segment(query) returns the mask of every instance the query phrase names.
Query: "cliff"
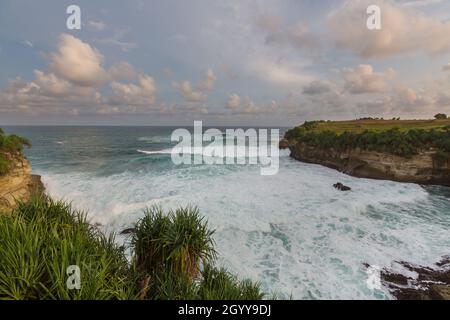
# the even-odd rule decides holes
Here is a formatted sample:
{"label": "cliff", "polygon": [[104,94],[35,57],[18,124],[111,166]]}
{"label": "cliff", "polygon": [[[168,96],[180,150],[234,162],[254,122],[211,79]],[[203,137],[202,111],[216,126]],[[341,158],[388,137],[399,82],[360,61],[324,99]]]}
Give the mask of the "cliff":
{"label": "cliff", "polygon": [[341,151],[334,150],[333,148],[326,149],[310,146],[303,142],[297,142],[294,140],[287,140],[283,139],[280,143],[280,148],[289,148],[291,152],[291,157],[300,161],[323,165],[353,176],[364,178],[381,179],[422,184],[432,184],[450,186],[450,160],[439,161],[435,160],[434,151],[423,151],[416,155],[408,157],[403,157],[379,152],[362,150],[358,148]]}
{"label": "cliff", "polygon": [[16,204],[16,200],[26,201],[34,194],[39,194],[43,192],[44,188],[40,176],[31,174],[31,168],[30,164],[26,158],[20,155],[12,157],[13,162],[13,166],[8,173],[0,176],[0,213],[10,213]]}

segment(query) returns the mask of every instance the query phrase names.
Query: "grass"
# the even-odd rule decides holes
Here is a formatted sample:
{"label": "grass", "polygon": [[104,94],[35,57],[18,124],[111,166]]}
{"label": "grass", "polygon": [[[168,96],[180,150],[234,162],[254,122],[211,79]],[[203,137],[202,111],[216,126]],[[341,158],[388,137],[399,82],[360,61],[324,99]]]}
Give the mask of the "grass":
{"label": "grass", "polygon": [[[0,244],[1,248],[0,263],[0,299],[28,300],[33,299],[128,299],[133,298],[133,282],[130,278],[130,269],[123,251],[116,246],[112,237],[106,237],[94,227],[87,223],[86,217],[83,213],[73,210],[68,204],[61,202],[55,202],[48,198],[31,199],[28,203],[21,203],[11,216],[0,216]],[[81,277],[82,285],[81,290],[68,290],[66,286],[67,276],[66,271],[69,265],[78,265],[81,270]]]}
{"label": "grass", "polygon": [[347,132],[360,133],[366,130],[377,132],[385,131],[396,128],[400,131],[404,132],[413,129],[421,129],[426,130],[443,128],[450,125],[450,119],[440,120],[432,119],[434,120],[359,120],[337,121],[319,121],[313,131],[318,132],[331,131],[340,134]]}
{"label": "grass", "polygon": [[436,153],[440,161],[436,163],[444,163],[442,158],[450,153],[450,131],[449,120],[356,120],[354,121],[316,121],[306,122],[302,125],[289,130],[285,133],[285,138],[302,142],[314,147],[342,151],[359,148],[365,150],[388,153],[404,157],[410,157],[424,151],[432,151]]}
{"label": "grass", "polygon": [[[86,299],[90,300],[107,299],[261,299],[265,296],[260,291],[259,284],[247,280],[241,281],[223,269],[218,269],[214,266],[216,255],[212,238],[213,233],[196,208],[188,207],[165,213],[161,208],[153,207],[144,212],[143,218],[137,222],[131,241],[131,257],[127,258],[124,247],[116,244],[113,236],[106,236],[95,227],[89,224],[84,213],[73,209],[69,203],[51,200],[48,196],[43,196],[18,205],[11,215],[0,216],[0,299],[24,299],[29,300],[40,299]],[[81,289],[68,290],[66,283],[68,278],[67,267],[71,265],[79,266],[81,273]]]}

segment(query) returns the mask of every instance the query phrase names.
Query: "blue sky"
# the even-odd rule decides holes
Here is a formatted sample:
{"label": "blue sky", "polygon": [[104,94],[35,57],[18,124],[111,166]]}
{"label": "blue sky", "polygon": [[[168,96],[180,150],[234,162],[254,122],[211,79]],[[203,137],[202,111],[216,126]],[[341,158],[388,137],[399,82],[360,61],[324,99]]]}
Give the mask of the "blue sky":
{"label": "blue sky", "polygon": [[[199,119],[210,125],[271,125],[290,126],[309,119],[344,119],[367,116],[418,118],[430,117],[437,112],[450,112],[450,1],[444,0],[390,0],[314,1],[310,0],[220,1],[197,0],[133,1],[0,1],[0,125],[21,124],[185,125]],[[66,7],[76,3],[81,9],[82,30],[67,30],[66,25]],[[368,30],[366,7],[376,3],[381,9],[382,30]]]}

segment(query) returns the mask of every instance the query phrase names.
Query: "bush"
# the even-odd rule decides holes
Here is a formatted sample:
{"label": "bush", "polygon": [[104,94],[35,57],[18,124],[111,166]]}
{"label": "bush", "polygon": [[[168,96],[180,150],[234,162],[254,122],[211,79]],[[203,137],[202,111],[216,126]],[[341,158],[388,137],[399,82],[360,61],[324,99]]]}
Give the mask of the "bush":
{"label": "bush", "polygon": [[[83,213],[75,211],[69,205],[62,202],[55,202],[48,198],[31,199],[28,203],[21,203],[11,216],[0,216],[0,245],[2,254],[0,256],[0,299],[121,299],[132,298],[133,284],[130,278],[129,267],[123,251],[115,245],[113,237],[106,237],[95,228],[88,224]],[[67,277],[66,270],[69,265],[76,265],[80,267],[82,286],[81,290],[68,290],[66,286]]]}
{"label": "bush", "polygon": [[147,279],[139,284],[141,297],[148,299],[262,299],[263,295],[260,290],[259,285],[248,280],[240,281],[234,276],[222,269],[218,270],[213,265],[216,258],[216,253],[212,237],[213,233],[200,216],[197,208],[190,207],[176,209],[165,214],[160,207],[152,207],[146,211],[144,217],[137,222],[131,243],[134,248],[134,267],[140,275],[140,279]]}
{"label": "bush", "polygon": [[[0,215],[0,299],[180,299],[259,299],[263,298],[258,285],[247,280],[241,282],[224,270],[217,270],[212,267],[216,254],[213,246],[212,233],[196,208],[182,208],[165,214],[160,208],[154,207],[147,210],[141,220],[137,223],[131,243],[131,263],[127,260],[124,249],[116,244],[113,236],[107,237],[96,228],[88,223],[84,213],[72,209],[71,205],[43,196],[18,205],[11,215]],[[66,286],[67,277],[66,270],[69,265],[76,265],[80,267],[81,275],[81,290],[69,290]]]}
{"label": "bush", "polygon": [[32,147],[30,141],[25,138],[15,135],[5,135],[3,130],[0,127],[0,175],[8,173],[11,168],[12,164],[11,160],[7,158],[13,157],[17,155],[17,153],[22,153],[24,146]]}
{"label": "bush", "polygon": [[0,175],[4,175],[4,174],[8,173],[11,167],[11,163],[4,155],[0,154]]}
{"label": "bush", "polygon": [[434,116],[435,118],[435,119],[439,120],[443,120],[447,119],[447,115],[442,113],[439,113]]}
{"label": "bush", "polygon": [[144,217],[138,221],[132,241],[135,252],[136,262],[136,266],[142,271],[146,272],[154,270],[167,270],[179,274],[183,274],[194,279],[199,273],[199,262],[211,262],[215,257],[214,243],[212,237],[213,232],[207,229],[207,225],[199,215],[198,209],[189,207],[177,209],[175,212],[170,211],[166,216],[160,207],[154,207],[147,210]]}
{"label": "bush", "polygon": [[341,134],[330,131],[315,132],[310,125],[307,126],[304,125],[288,130],[285,135],[285,139],[294,139],[312,146],[329,149],[330,148],[342,151],[350,149],[358,148],[371,151],[383,152],[405,157],[409,157],[419,153],[422,150],[428,150],[433,148],[445,152],[450,152],[450,131],[443,128],[443,130],[431,129],[432,130],[415,129],[407,131],[401,131],[396,128],[378,132],[366,130],[360,133],[349,132],[347,131]]}

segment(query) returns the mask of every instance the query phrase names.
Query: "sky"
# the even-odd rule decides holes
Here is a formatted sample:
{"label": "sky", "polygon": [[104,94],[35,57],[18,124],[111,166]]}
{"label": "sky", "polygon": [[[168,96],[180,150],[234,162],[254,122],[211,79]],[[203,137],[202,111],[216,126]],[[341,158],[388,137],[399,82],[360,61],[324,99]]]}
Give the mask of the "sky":
{"label": "sky", "polygon": [[[0,0],[0,125],[192,125],[194,120],[202,120],[205,125],[291,126],[312,119],[353,119],[363,117],[431,118],[436,113],[450,113],[450,0],[216,0],[148,0],[109,1]],[[65,24],[69,16],[65,11],[69,5],[77,5],[81,10],[81,30],[69,30]],[[376,4],[380,9],[380,30],[370,30],[367,26],[367,7]]]}

